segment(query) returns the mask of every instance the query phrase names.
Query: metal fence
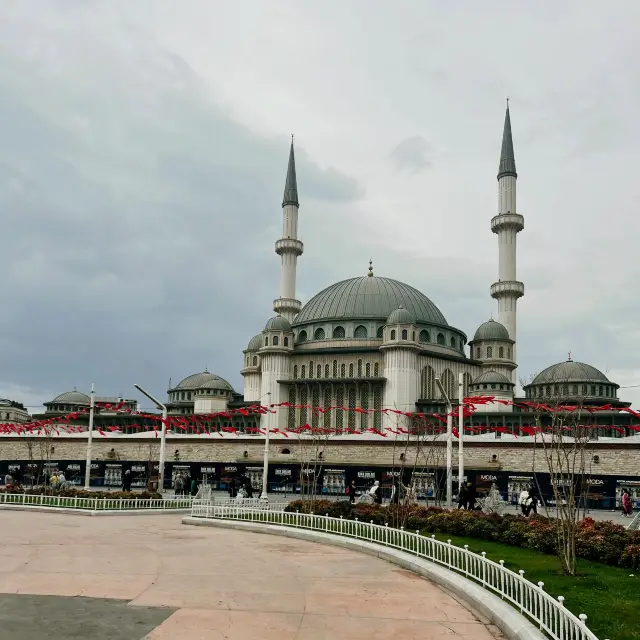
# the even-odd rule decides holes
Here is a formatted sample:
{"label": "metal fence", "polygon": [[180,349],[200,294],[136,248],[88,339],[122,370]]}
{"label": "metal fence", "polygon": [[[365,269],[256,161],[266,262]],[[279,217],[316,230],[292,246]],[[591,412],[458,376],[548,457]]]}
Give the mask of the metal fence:
{"label": "metal fence", "polygon": [[0,493],[0,505],[8,504],[25,506],[62,508],[94,511],[119,510],[160,510],[165,511],[192,508],[193,498],[176,498],[168,500],[159,499],[117,498],[112,499],[67,497],[54,495],[36,495],[22,494]]}
{"label": "metal fence", "polygon": [[640,528],[640,510],[633,518],[627,528],[630,530],[639,530]]}
{"label": "metal fence", "polygon": [[284,512],[273,503],[268,510],[241,506],[224,506],[200,501],[204,504],[193,504],[192,516],[197,517],[240,520],[307,529],[346,536],[393,548],[441,565],[479,583],[482,587],[493,591],[533,621],[542,631],[555,640],[599,640],[586,626],[587,615],[576,616],[564,607],[562,595],[556,598],[545,592],[543,582],[533,583],[526,579],[522,570],[516,573],[504,566],[504,561],[495,562],[486,558],[486,553],[478,554],[470,551],[467,545],[463,548],[436,540],[434,536],[425,536],[400,529],[353,520],[310,514]]}
{"label": "metal fence", "polygon": [[282,511],[289,503],[280,503],[270,502],[258,499],[245,499],[241,501],[234,499],[224,499],[212,501],[206,500],[194,500],[191,515],[195,517],[200,517],[209,518],[218,517],[213,510],[213,507],[226,509],[230,512],[236,512],[241,513],[247,510],[272,511]]}

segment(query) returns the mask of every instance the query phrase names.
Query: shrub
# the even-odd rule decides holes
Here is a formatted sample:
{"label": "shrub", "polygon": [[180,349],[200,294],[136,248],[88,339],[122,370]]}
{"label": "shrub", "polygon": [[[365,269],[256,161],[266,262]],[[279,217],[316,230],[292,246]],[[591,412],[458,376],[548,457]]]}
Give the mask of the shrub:
{"label": "shrub", "polygon": [[640,544],[631,544],[626,546],[622,552],[620,560],[620,564],[624,567],[630,568],[631,569],[640,570]]}

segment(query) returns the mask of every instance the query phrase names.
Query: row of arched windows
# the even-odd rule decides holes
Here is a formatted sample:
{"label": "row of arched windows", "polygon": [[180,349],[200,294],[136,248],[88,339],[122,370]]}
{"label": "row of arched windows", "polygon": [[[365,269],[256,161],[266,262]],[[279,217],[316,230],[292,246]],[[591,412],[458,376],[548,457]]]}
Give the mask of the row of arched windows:
{"label": "row of arched windows", "polygon": [[379,377],[379,363],[364,363],[362,359],[358,359],[357,363],[343,363],[339,365],[337,360],[333,360],[332,367],[328,364],[316,364],[311,360],[308,365],[294,365],[293,370],[293,379],[325,379],[352,378],[356,377],[361,378]]}
{"label": "row of arched windows", "polygon": [[[432,399],[441,398],[442,395],[436,383],[436,376],[434,370],[431,366],[426,366],[422,369],[421,376],[421,399]],[[445,369],[440,376],[440,381],[449,399],[458,399],[458,384],[456,379],[451,370]],[[463,395],[467,397],[472,380],[470,373],[464,373],[463,378]]]}
{"label": "row of arched windows", "polygon": [[584,384],[580,385],[576,384],[556,384],[552,385],[537,385],[534,387],[530,387],[525,390],[526,397],[535,398],[533,397],[572,396],[616,397],[616,390],[614,386],[606,385],[602,385]]}
{"label": "row of arched windows", "polygon": [[[493,346],[486,346],[486,358],[490,359],[494,357],[493,352]],[[498,349],[498,358],[503,359],[505,356],[505,348],[501,345]],[[512,350],[511,347],[507,347],[506,351],[506,355],[507,359],[511,359],[512,355],[511,354]],[[476,358],[481,360],[481,348],[476,346]]]}
{"label": "row of arched windows", "polygon": [[[279,346],[279,337],[278,335],[274,335],[272,339],[272,346]],[[289,339],[286,335],[283,340],[283,346],[288,347],[289,345]],[[269,346],[269,337],[265,336],[264,342],[265,346]]]}

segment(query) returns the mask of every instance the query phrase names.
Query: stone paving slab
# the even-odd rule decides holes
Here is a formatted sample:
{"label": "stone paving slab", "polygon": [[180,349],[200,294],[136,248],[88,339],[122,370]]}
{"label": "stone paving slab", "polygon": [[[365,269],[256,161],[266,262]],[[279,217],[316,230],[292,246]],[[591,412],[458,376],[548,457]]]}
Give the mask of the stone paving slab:
{"label": "stone paving slab", "polygon": [[455,638],[459,640],[492,640],[496,635],[493,628],[432,582],[375,557],[324,544],[241,531],[182,526],[182,515],[94,518],[71,515],[12,511],[0,513],[0,639],[5,640],[80,640],[174,640],[327,640]]}

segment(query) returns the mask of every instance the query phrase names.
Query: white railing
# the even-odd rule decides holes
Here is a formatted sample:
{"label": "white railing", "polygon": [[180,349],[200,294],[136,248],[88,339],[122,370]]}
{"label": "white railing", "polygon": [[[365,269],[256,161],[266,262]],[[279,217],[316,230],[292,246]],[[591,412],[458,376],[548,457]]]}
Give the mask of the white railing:
{"label": "white railing", "polygon": [[118,510],[161,510],[165,511],[181,509],[191,509],[193,502],[192,498],[178,498],[170,500],[157,499],[119,498],[94,498],[68,497],[53,495],[37,495],[0,493],[0,505],[12,505],[62,508],[95,511]]}
{"label": "white railing", "polygon": [[636,530],[640,529],[640,510],[633,518],[627,528],[630,530]]}
{"label": "white railing", "polygon": [[556,598],[545,592],[543,582],[533,583],[526,579],[522,570],[517,573],[504,566],[504,561],[495,562],[486,558],[486,553],[477,554],[469,550],[467,545],[463,548],[436,540],[434,535],[430,537],[395,528],[358,521],[312,514],[269,509],[244,508],[240,506],[220,506],[216,504],[193,504],[192,517],[199,517],[239,520],[307,529],[346,536],[393,548],[444,566],[477,582],[483,587],[496,593],[537,624],[542,631],[555,640],[599,640],[586,626],[587,615],[576,616],[564,607],[562,595]]}
{"label": "white railing", "polygon": [[269,511],[274,511],[281,512],[289,503],[279,503],[269,502],[258,499],[245,499],[241,502],[233,499],[225,499],[213,502],[209,500],[193,500],[191,515],[195,517],[211,518],[220,516],[214,515],[213,507],[222,508],[234,513],[241,513],[248,510]]}

